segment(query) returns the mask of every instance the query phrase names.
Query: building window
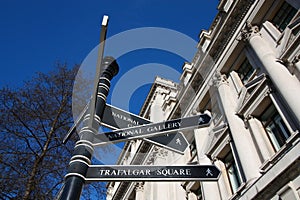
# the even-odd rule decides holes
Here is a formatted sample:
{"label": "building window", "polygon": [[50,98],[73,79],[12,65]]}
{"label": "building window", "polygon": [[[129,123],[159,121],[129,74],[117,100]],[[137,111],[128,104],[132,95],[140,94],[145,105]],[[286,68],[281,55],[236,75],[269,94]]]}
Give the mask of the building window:
{"label": "building window", "polygon": [[297,9],[296,9],[286,2],[283,3],[283,4],[275,15],[273,19],[272,18],[272,22],[282,33],[284,30],[290,22],[297,12]]}
{"label": "building window", "polygon": [[198,108],[199,112],[203,112],[207,111],[211,112],[214,124],[217,124],[222,116],[218,102],[218,97],[216,92],[207,92],[206,94],[200,103]]}
{"label": "building window", "polygon": [[271,104],[263,113],[261,117],[261,120],[267,134],[275,150],[276,151],[277,151],[285,144],[287,140],[291,135],[278,112],[277,111],[274,105]]}
{"label": "building window", "polygon": [[241,185],[241,180],[236,163],[233,156],[232,152],[230,152],[224,157],[223,161],[226,168],[227,175],[228,177],[232,192],[234,194],[238,189]]}
{"label": "building window", "polygon": [[249,59],[245,59],[237,71],[242,82],[245,84],[247,83],[253,74],[255,70],[254,69],[251,65],[249,61],[247,60]]}
{"label": "building window", "polygon": [[219,98],[216,92],[213,92],[211,95],[211,110],[213,121],[213,122],[216,126],[220,121],[221,117],[222,119],[223,113],[222,111],[221,113],[221,108]]}
{"label": "building window", "polygon": [[211,93],[207,92],[199,104],[199,106],[198,110],[203,113],[204,112],[207,110],[211,112],[212,112],[211,99],[212,99],[210,94]]}

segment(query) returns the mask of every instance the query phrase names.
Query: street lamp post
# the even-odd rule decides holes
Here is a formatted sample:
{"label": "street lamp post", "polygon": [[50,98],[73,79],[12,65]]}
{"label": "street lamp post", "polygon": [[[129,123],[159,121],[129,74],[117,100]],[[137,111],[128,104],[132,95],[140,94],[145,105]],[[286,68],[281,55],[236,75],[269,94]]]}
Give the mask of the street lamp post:
{"label": "street lamp post", "polygon": [[117,63],[113,57],[105,57],[102,62],[102,69],[103,69],[98,81],[97,94],[94,93],[96,100],[93,104],[93,100],[89,106],[89,112],[85,116],[83,122],[83,126],[79,133],[80,140],[76,144],[74,148],[74,152],[68,167],[68,172],[65,178],[65,184],[62,193],[59,198],[61,200],[79,200],[85,180],[86,173],[90,164],[94,149],[92,144],[94,139],[95,134],[98,134],[98,131],[105,107],[106,103],[106,98],[108,94],[110,86],[110,82],[113,77],[118,73],[119,67]]}

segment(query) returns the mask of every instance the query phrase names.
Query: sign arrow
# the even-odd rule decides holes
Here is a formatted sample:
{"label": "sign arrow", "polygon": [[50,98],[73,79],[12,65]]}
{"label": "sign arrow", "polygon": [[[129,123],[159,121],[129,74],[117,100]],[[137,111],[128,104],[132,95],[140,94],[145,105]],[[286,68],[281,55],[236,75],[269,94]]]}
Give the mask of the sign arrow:
{"label": "sign arrow", "polygon": [[90,165],[88,169],[87,174],[85,180],[88,181],[217,181],[220,175],[220,170],[214,165],[194,165],[172,166],[166,166],[144,165],[131,165],[127,166],[121,165],[109,165],[111,166],[103,165]]}
{"label": "sign arrow", "polygon": [[208,126],[212,118],[207,114],[200,115],[189,117],[178,119],[171,120],[163,122],[156,123],[143,125],[129,128],[125,129],[116,130],[114,131],[96,135],[95,136],[93,145],[96,146],[105,144],[109,143],[113,143],[131,140],[136,139],[140,139],[152,137],[160,135],[164,135],[170,133],[175,133],[182,130],[189,129],[195,127],[201,127]]}
{"label": "sign arrow", "polygon": [[189,144],[185,137],[181,132],[177,132],[176,134],[170,134],[159,136],[148,138],[144,138],[143,140],[158,146],[175,152],[183,155],[186,149],[189,145]]}
{"label": "sign arrow", "polygon": [[[107,103],[104,112],[102,121],[102,125],[112,129],[122,129],[151,123],[151,121],[142,117],[113,106],[108,104]],[[179,132],[175,134],[170,134],[158,136],[150,138],[143,138],[144,141],[151,143],[160,147],[162,147],[180,154],[184,154],[184,152],[188,146],[189,144],[184,135],[180,132]]]}

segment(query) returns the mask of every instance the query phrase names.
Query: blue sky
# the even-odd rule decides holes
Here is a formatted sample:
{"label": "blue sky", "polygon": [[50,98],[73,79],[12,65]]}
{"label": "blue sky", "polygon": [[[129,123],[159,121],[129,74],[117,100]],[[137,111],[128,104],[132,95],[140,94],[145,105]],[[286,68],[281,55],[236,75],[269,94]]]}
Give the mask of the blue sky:
{"label": "blue sky", "polygon": [[[200,31],[209,28],[217,12],[217,6],[220,0],[190,0],[186,1],[178,0],[133,0],[127,1],[123,0],[90,0],[86,1],[78,0],[69,1],[63,0],[40,1],[36,0],[0,0],[0,57],[1,61],[0,86],[21,87],[23,82],[34,76],[36,72],[46,72],[52,69],[57,62],[66,63],[71,66],[82,63],[90,52],[99,44],[100,27],[103,15],[109,15],[107,38],[131,29],[146,27],[159,27],[176,31],[187,36],[197,42]],[[129,52],[117,59],[120,66],[120,72],[114,80],[114,84],[136,67],[151,63],[158,63],[171,68],[180,73],[184,61],[189,61],[171,52],[164,51],[159,49],[138,49],[137,51]],[[139,85],[137,90],[131,95],[129,108],[123,105],[124,100],[120,94],[119,101],[113,105],[137,114],[146,97],[151,83],[145,85]],[[127,91],[126,84],[120,84],[119,90]],[[155,67],[152,72],[159,74],[161,68]],[[192,44],[189,48],[196,52],[196,46]],[[170,38],[161,37],[162,43]],[[120,48],[127,43],[121,42]],[[134,83],[136,77],[132,77]],[[144,80],[144,76],[139,78]]]}
{"label": "blue sky", "polygon": [[[175,31],[192,39],[196,43],[182,49],[196,52],[196,44],[200,31],[209,28],[217,12],[217,6],[220,0],[191,0],[187,1],[175,0],[166,0],[162,1],[156,0],[132,0],[128,1],[114,0],[95,0],[83,1],[75,0],[71,1],[61,0],[44,1],[30,0],[23,1],[11,0],[1,0],[0,5],[0,52],[1,63],[0,86],[21,87],[23,82],[34,76],[36,72],[46,72],[54,68],[56,62],[65,63],[71,66],[82,63],[93,49],[98,45],[101,25],[103,15],[109,15],[109,22],[107,34],[108,39],[132,29],[147,27],[158,27],[169,30]],[[179,56],[174,52],[161,49],[140,48],[134,51],[129,52],[117,58],[120,68],[119,75],[113,79],[113,86],[123,76],[135,67],[155,63],[167,66],[181,73],[184,61],[190,61]],[[165,77],[167,71],[156,65],[151,72],[151,76],[146,85],[139,84],[137,91],[129,95],[130,99],[121,99],[113,105],[137,114],[148,92],[150,85],[156,74]],[[169,38],[164,35],[152,38],[151,32],[146,38],[158,43],[165,43]],[[121,41],[113,47],[117,50],[126,48],[130,43]],[[127,91],[128,84],[122,83],[118,91]],[[145,80],[144,76],[138,75],[132,78],[133,85],[137,78]],[[176,47],[186,46],[187,42],[180,42]],[[179,76],[171,77],[177,83]],[[128,101],[130,106],[123,104]],[[141,36],[140,40],[146,40]],[[172,43],[177,43],[173,39]]]}
{"label": "blue sky", "polygon": [[[2,0],[0,3],[0,53],[1,63],[0,86],[8,85],[13,87],[18,86],[22,86],[23,81],[31,78],[37,72],[46,72],[52,69],[57,62],[66,63],[71,66],[82,63],[91,50],[95,48],[99,43],[99,38],[102,19],[103,15],[109,15],[109,22],[107,34],[107,38],[131,29],[145,27],[161,27],[176,31],[186,35],[196,41],[201,30],[209,28],[217,12],[218,0],[205,0],[175,1],[167,0],[163,1],[155,0],[148,1],[144,0],[133,0],[129,1],[113,0],[96,0],[82,1],[76,0],[72,1],[60,0],[45,1],[29,0],[25,1],[9,0]],[[159,49],[141,49],[137,51],[128,53],[120,58],[117,59],[120,66],[120,72],[114,81],[118,80],[123,74],[136,66],[149,63],[160,63],[171,67],[180,72],[184,61],[188,61],[170,52],[162,51]],[[138,113],[149,87],[150,86],[142,86],[132,95],[132,99],[134,99],[133,108],[130,108],[132,112]],[[196,51],[196,46],[191,46],[192,51]],[[120,105],[122,109],[129,109],[126,107]]]}
{"label": "blue sky", "polygon": [[[129,29],[148,26],[169,28],[185,34],[198,41],[198,35],[202,29],[207,29],[210,25],[217,11],[218,0],[211,0],[171,1],[167,0],[163,1],[155,0],[148,1],[142,0],[123,1],[119,0],[96,0],[82,1],[76,0],[72,1],[60,0],[45,1],[29,0],[25,1],[9,0],[2,0],[0,3],[0,53],[1,63],[0,86],[7,85],[20,86],[24,80],[29,79],[38,71],[46,72],[52,68],[56,62],[68,63],[70,65],[81,63],[87,55],[99,42],[100,25],[104,13],[110,17],[107,37],[108,37]],[[143,58],[137,55],[134,59],[136,63],[141,63]],[[127,70],[131,66],[119,66]],[[176,67],[180,69],[182,64]]]}

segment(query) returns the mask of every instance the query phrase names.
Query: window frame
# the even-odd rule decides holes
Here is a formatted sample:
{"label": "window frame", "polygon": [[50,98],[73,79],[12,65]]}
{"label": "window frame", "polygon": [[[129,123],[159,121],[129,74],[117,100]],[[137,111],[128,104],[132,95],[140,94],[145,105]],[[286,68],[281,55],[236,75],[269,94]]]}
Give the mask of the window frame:
{"label": "window frame", "polygon": [[290,23],[292,19],[293,19],[297,12],[297,9],[296,9],[286,1],[283,2],[283,3],[277,11],[271,20],[272,24],[281,32],[283,32]]}
{"label": "window frame", "polygon": [[196,182],[190,190],[190,191],[196,195],[197,199],[198,200],[203,200],[203,191],[202,186],[200,182]]}
{"label": "window frame", "polygon": [[[232,194],[235,194],[239,189],[243,182],[238,169],[238,165],[234,157],[234,155],[231,148],[231,150],[223,157],[222,161],[224,164],[226,171],[227,177],[231,190]],[[230,171],[232,172],[234,173],[230,173]]]}
{"label": "window frame", "polygon": [[[273,103],[271,103],[262,113],[260,117],[260,120],[262,124],[272,146],[275,152],[279,151],[286,143],[292,135],[289,130],[283,119]],[[265,117],[268,120],[264,120]]]}
{"label": "window frame", "polygon": [[[250,61],[249,61],[246,56],[245,58],[242,63],[241,63],[236,71],[236,72],[239,76],[241,80],[244,85],[250,81],[251,80],[253,76],[256,72],[255,68],[251,65]],[[245,72],[240,70],[243,69],[248,71],[246,73],[242,73]]]}

